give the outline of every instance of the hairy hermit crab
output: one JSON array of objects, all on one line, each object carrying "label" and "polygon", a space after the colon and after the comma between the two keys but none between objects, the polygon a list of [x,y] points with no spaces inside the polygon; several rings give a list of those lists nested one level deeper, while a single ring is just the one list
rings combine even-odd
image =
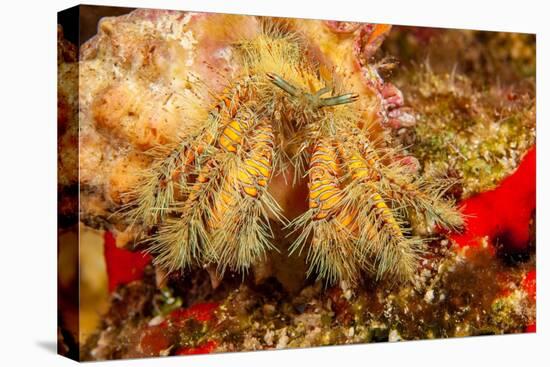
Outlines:
[{"label": "hairy hermit crab", "polygon": [[[138,27],[131,22],[139,11],[130,14],[114,34],[108,17],[101,22],[99,35],[82,54],[83,81],[95,86],[83,94],[82,109],[92,133],[84,133],[82,139],[104,140],[114,136],[125,149],[111,149],[100,159],[84,158],[83,182],[94,183],[93,167],[110,158],[113,173],[107,186],[111,212],[136,233],[136,241],[147,246],[158,266],[170,272],[196,265],[215,264],[219,273],[229,270],[244,272],[270,252],[280,237],[293,236],[289,256],[305,251],[310,273],[331,282],[344,280],[355,283],[363,272],[405,280],[412,279],[425,240],[411,234],[408,215],[414,214],[441,228],[458,229],[464,224],[461,214],[444,195],[453,180],[437,175],[422,176],[410,166],[406,151],[383,132],[389,122],[411,121],[402,111],[403,99],[397,88],[383,82],[370,58],[390,28],[384,25],[338,24],[307,20],[285,21],[248,17],[167,12],[148,14],[159,18],[146,25],[148,36],[139,41],[139,47],[127,48],[126,38],[134,38]],[[98,75],[98,63],[110,63],[112,76]],[[94,42],[111,45],[102,49],[103,55],[93,51]],[[283,228],[276,235],[273,225]]]}]

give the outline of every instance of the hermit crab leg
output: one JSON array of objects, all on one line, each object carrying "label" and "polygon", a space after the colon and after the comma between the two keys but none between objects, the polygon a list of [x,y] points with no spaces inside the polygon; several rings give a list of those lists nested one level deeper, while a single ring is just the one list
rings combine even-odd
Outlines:
[{"label": "hermit crab leg", "polygon": [[207,224],[204,219],[209,209],[209,203],[212,199],[212,194],[216,190],[215,186],[219,172],[213,159],[203,164],[197,175],[195,182],[189,186],[186,199],[179,208],[180,216],[168,219],[160,225],[158,232],[153,237],[149,251],[156,253],[155,263],[170,272],[179,269],[185,269],[203,258],[203,248],[208,240]]},{"label": "hermit crab leg", "polygon": [[362,209],[357,214],[357,221],[360,231],[358,238],[358,245],[362,249],[364,256],[373,258],[378,278],[388,275],[403,280],[411,280],[415,272],[420,249],[423,241],[417,238],[410,238],[405,235],[406,231],[397,211],[391,208],[381,194],[382,187],[380,182],[383,178],[378,170],[374,170],[372,157],[366,157],[358,150],[354,150],[348,147],[346,158],[347,166],[350,176],[350,181],[345,190],[344,202],[349,206]]},{"label": "hermit crab leg", "polygon": [[[170,214],[174,214],[174,205],[182,200],[180,193],[187,188],[187,183],[190,174],[213,154],[214,147],[220,124],[225,125],[234,119],[241,104],[251,97],[250,78],[246,78],[225,89],[214,105],[208,107],[209,111],[207,120],[202,123],[203,127],[195,131],[191,131],[182,141],[173,147],[153,149],[149,153],[153,159],[152,165],[139,173],[139,179],[134,189],[127,193],[128,203],[122,209],[132,225],[136,223],[153,226],[167,219]],[[230,131],[231,127],[226,127],[228,137],[232,136]],[[197,108],[203,108],[200,104]]]},{"label": "hermit crab leg", "polygon": [[[397,149],[383,153],[375,149],[373,144],[359,144],[361,153],[357,150],[355,154],[356,159],[351,158],[350,164],[354,165],[356,175],[368,171],[375,177],[380,195],[394,207],[401,207],[408,211],[412,211],[421,216],[425,216],[430,223],[449,230],[458,230],[464,225],[464,219],[460,211],[456,209],[453,202],[442,197],[456,181],[445,177],[439,177],[433,176],[428,179],[421,177],[403,162],[402,152]],[[387,164],[382,163],[385,161],[392,162]],[[364,168],[359,168],[362,164]]]},{"label": "hermit crab leg", "polygon": [[416,214],[425,216],[429,223],[432,223],[439,227],[449,230],[458,230],[462,228],[464,224],[464,217],[451,201],[442,197],[456,181],[445,177],[431,177],[430,180],[409,173],[408,170],[401,162],[398,161],[390,167],[385,175],[384,193],[387,198],[396,202],[401,206],[413,210]]},{"label": "hermit crab leg", "polygon": [[134,189],[127,194],[130,198],[129,202],[122,208],[132,224],[137,223],[147,226],[153,226],[165,219],[174,211],[173,204],[179,200],[183,190],[187,187],[189,175],[194,169],[194,165],[205,153],[205,147],[208,143],[204,134],[197,134],[174,147],[166,153],[166,150],[152,150],[148,153],[154,160],[151,166],[139,172],[139,180]]},{"label": "hermit crab leg", "polygon": [[302,249],[306,242],[310,241],[307,260],[310,264],[309,273],[317,273],[320,278],[324,278],[330,283],[341,280],[347,280],[352,283],[356,282],[359,271],[360,261],[355,255],[355,234],[358,229],[354,220],[354,211],[345,207],[343,200],[343,192],[340,185],[341,174],[336,153],[331,144],[325,141],[320,141],[314,147],[309,166],[309,210],[290,224],[297,230],[303,230],[291,247],[291,253]]},{"label": "hermit crab leg", "polygon": [[270,240],[273,236],[269,223],[270,216],[282,221],[281,209],[267,191],[267,186],[273,171],[272,163],[273,159],[273,135],[271,125],[262,121],[254,129],[247,138],[250,151],[237,160],[237,164],[228,169],[222,189],[215,204],[211,224],[213,232],[211,247],[213,260],[219,264],[218,271],[223,272],[227,266],[234,270],[247,270],[251,264],[260,259],[271,246]]},{"label": "hermit crab leg", "polygon": [[[251,90],[248,78],[225,90],[218,102],[210,108],[207,118],[200,132],[188,136],[172,154],[163,157],[159,154],[158,163],[144,174],[145,185],[142,184],[136,200],[137,206],[128,212],[128,216],[139,215],[145,220],[152,217],[147,223],[158,226],[158,230],[149,238],[142,241],[149,244],[149,251],[156,254],[155,263],[169,271],[186,268],[197,262],[206,261],[213,229],[208,219],[215,215],[215,208],[212,204],[220,191],[231,192],[231,188],[224,186],[224,179],[227,175],[227,166],[234,162],[240,151],[245,135],[255,121],[247,110],[241,111],[242,104],[250,98]],[[230,202],[223,202],[226,207],[230,206]]]}]

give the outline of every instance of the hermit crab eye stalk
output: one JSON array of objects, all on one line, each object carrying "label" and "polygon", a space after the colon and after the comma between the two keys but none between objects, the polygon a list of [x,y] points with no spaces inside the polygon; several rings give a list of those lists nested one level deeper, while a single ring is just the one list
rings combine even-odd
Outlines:
[{"label": "hermit crab eye stalk", "polygon": [[274,73],[267,73],[267,76],[270,81],[277,86],[289,94],[294,97],[297,97],[300,93],[298,89],[289,83],[281,77],[278,75]]},{"label": "hermit crab eye stalk", "polygon": [[330,87],[325,87],[313,94],[301,91],[278,75],[274,73],[267,73],[268,79],[275,85],[294,97],[297,97],[301,95],[305,96],[316,108],[320,108],[345,104],[355,102],[359,96],[353,93],[349,93],[337,96],[325,98],[321,98],[322,95],[327,93],[330,91]]},{"label": "hermit crab eye stalk", "polygon": [[354,102],[359,99],[357,94],[349,93],[333,97],[327,98],[321,98],[319,101],[319,107],[321,107],[334,106]]}]

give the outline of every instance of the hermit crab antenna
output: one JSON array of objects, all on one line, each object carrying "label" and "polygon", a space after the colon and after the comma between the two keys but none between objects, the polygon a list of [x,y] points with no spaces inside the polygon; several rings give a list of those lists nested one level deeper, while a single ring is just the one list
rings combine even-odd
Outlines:
[{"label": "hermit crab antenna", "polygon": [[295,97],[299,95],[299,90],[295,87],[283,79],[283,78],[278,75],[274,73],[269,73],[269,71],[266,75],[271,82],[289,94]]}]

